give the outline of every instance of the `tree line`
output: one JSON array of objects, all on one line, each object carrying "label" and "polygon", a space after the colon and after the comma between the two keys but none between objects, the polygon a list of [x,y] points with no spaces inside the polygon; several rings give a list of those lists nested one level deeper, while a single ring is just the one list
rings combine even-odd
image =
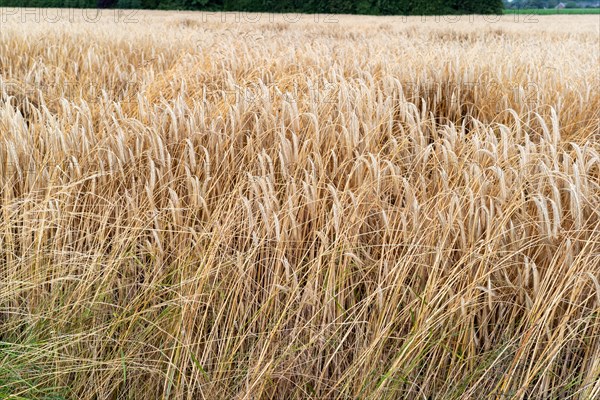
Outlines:
[{"label": "tree line", "polygon": [[380,15],[437,15],[460,14],[501,14],[503,9],[503,0],[357,0],[304,0],[157,0],[0,0],[0,7],[39,7],[62,8],[106,8],[188,10],[225,11],[265,12],[288,13],[296,12],[309,13],[353,14]]}]

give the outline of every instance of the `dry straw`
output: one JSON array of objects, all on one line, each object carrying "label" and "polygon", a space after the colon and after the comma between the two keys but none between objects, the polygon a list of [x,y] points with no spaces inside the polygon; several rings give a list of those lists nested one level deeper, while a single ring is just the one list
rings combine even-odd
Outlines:
[{"label": "dry straw", "polygon": [[107,17],[93,25],[83,20],[53,25],[6,20],[1,29],[0,191],[0,397],[16,398],[247,399],[497,399],[600,398],[600,101],[598,19],[585,16],[538,17],[541,23],[525,25],[506,20],[497,23],[360,17],[339,17],[339,24],[319,24],[309,18],[297,23],[224,23],[192,13],[143,12],[137,24],[120,24]]}]

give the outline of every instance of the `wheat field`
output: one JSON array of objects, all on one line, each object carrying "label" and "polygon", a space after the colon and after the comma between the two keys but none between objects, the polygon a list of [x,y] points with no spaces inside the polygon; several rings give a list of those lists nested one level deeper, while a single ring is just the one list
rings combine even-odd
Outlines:
[{"label": "wheat field", "polygon": [[600,397],[600,21],[594,16],[516,16],[460,18],[242,15],[160,11],[117,14],[105,9],[99,18],[76,9],[58,19],[55,10],[4,10],[0,18],[0,398],[19,399],[592,399]]}]

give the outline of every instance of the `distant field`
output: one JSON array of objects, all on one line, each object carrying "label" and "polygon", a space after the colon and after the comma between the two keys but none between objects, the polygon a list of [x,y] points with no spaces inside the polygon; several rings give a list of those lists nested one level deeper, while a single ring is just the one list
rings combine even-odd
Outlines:
[{"label": "distant field", "polygon": [[546,15],[554,15],[571,14],[569,15],[578,14],[600,14],[600,8],[593,8],[589,9],[583,8],[578,8],[574,9],[564,9],[560,10],[552,9],[523,9],[511,10],[513,9],[504,10],[504,14],[523,14]]}]

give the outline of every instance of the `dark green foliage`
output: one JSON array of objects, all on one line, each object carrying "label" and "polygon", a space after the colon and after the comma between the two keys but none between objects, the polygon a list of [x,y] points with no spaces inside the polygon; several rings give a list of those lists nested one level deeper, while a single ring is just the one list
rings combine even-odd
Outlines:
[{"label": "dark green foliage", "polygon": [[[115,8],[117,5],[117,0],[97,0],[96,5],[97,8]],[[153,8],[157,5],[153,5],[155,6],[151,8]],[[144,5],[143,2],[142,5]]]},{"label": "dark green foliage", "polygon": [[141,8],[141,0],[118,0],[116,6],[117,8],[126,9],[136,9]]},{"label": "dark green foliage", "polygon": [[202,10],[246,11],[251,12],[294,12],[340,14],[393,15],[434,15],[457,14],[502,14],[503,6],[502,0],[356,0],[308,0],[304,1],[296,0],[0,0],[0,7],[57,7],[80,8],[124,8]]},{"label": "dark green foliage", "polygon": [[379,5],[380,11],[382,15],[409,15],[411,10],[410,6],[409,1],[405,0],[380,0]]},{"label": "dark green foliage", "polygon": [[452,6],[456,13],[463,11],[469,14],[495,14],[500,12],[503,8],[503,4],[502,0],[489,0],[485,1],[475,0],[454,0]]},{"label": "dark green foliage", "polygon": [[443,0],[410,0],[410,15],[440,15],[453,14],[454,12],[447,2]]},{"label": "dark green foliage", "polygon": [[354,13],[354,1],[350,0],[330,0],[326,2],[327,6],[326,12],[330,13],[345,14],[350,14]]}]

